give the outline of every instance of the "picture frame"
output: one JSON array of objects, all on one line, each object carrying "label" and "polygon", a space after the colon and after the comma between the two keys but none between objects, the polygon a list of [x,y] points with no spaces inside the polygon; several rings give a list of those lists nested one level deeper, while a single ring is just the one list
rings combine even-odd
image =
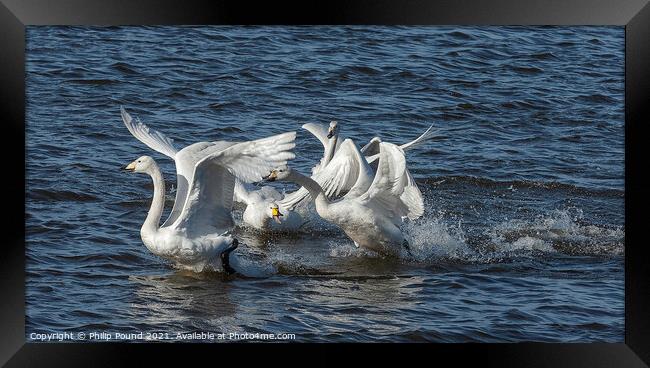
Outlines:
[{"label": "picture frame", "polygon": [[[484,25],[625,25],[625,344],[555,344],[533,343],[506,344],[407,344],[377,346],[372,344],[338,346],[309,344],[300,346],[308,350],[323,349],[369,354],[366,349],[374,349],[372,356],[393,356],[395,348],[407,353],[415,352],[438,359],[445,357],[462,364],[478,357],[481,364],[504,367],[517,366],[551,367],[570,366],[608,367],[613,366],[647,366],[650,362],[650,289],[647,247],[641,233],[644,219],[643,155],[646,135],[642,129],[648,122],[648,102],[650,98],[650,5],[645,1],[531,1],[504,0],[487,2],[471,1],[351,1],[308,3],[257,3],[226,1],[140,1],[62,0],[51,2],[40,0],[2,0],[0,7],[0,81],[2,114],[7,134],[3,151],[10,191],[8,214],[25,213],[25,163],[15,153],[21,145],[25,153],[25,27],[31,25],[125,25],[270,24],[279,25],[312,24]],[[134,361],[133,354],[155,354],[159,357],[184,357],[191,348],[193,357],[198,352],[210,359],[215,359],[228,351],[237,354],[257,345],[189,344],[139,344],[107,343],[101,344],[25,343],[25,217],[14,215],[6,218],[4,224],[11,234],[1,258],[2,311],[0,321],[4,335],[0,350],[0,362],[8,366],[45,365],[85,366],[91,363],[101,366],[115,366]],[[268,344],[263,347],[282,359],[290,359],[294,344]],[[324,356],[325,360],[341,358]]]}]

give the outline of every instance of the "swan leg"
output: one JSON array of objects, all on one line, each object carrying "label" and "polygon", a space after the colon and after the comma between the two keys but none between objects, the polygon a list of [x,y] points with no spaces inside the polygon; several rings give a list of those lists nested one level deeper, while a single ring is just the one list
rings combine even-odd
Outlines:
[{"label": "swan leg", "polygon": [[411,251],[411,248],[407,240],[405,239],[404,238],[402,245],[404,249],[405,249],[407,253],[410,257],[414,257]]},{"label": "swan leg", "polygon": [[235,237],[232,242],[230,246],[223,251],[220,255],[221,260],[222,262],[222,266],[225,272],[230,275],[231,274],[236,273],[236,270],[231,267],[229,257],[231,252],[235,250],[238,246],[238,241]]}]

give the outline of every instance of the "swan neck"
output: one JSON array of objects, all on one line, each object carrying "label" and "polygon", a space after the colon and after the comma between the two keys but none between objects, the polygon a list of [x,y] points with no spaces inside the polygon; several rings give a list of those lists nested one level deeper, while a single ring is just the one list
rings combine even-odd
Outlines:
[{"label": "swan neck", "polygon": [[152,203],[146,219],[142,227],[142,232],[156,232],[159,228],[159,224],[162,214],[164,206],[165,185],[162,174],[158,166],[155,163],[149,173],[153,181],[154,191]]},{"label": "swan neck", "polygon": [[323,166],[325,166],[330,162],[334,155],[337,142],[338,138],[338,134],[335,134],[332,138],[328,140],[328,145],[326,146],[324,158],[323,162]]},{"label": "swan neck", "polygon": [[329,204],[329,200],[327,198],[325,193],[322,188],[317,182],[312,179],[301,174],[295,171],[291,171],[290,175],[285,179],[300,185],[309,191],[310,195],[315,201],[316,208],[319,213],[327,208]]}]

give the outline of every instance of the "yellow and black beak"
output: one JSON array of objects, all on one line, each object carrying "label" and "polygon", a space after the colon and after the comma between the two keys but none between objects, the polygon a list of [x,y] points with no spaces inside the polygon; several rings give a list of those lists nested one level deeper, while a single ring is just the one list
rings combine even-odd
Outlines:
[{"label": "yellow and black beak", "polygon": [[275,181],[277,178],[277,172],[276,170],[272,170],[270,174],[262,178],[263,180],[271,182]]},{"label": "yellow and black beak", "polygon": [[327,138],[330,139],[333,137],[334,133],[334,132],[333,128],[329,128],[328,131]]},{"label": "yellow and black beak", "polygon": [[272,207],[272,214],[273,218],[277,223],[281,223],[280,217],[284,216],[283,215],[279,210],[280,209],[276,207]]},{"label": "yellow and black beak", "polygon": [[135,162],[133,162],[122,168],[122,170],[130,172],[133,172],[135,169]]}]

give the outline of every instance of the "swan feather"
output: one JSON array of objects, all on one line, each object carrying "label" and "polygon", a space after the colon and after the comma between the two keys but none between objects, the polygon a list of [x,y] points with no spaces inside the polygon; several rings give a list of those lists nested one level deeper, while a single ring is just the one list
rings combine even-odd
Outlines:
[{"label": "swan feather", "polygon": [[134,120],[124,108],[123,106],[120,106],[121,115],[124,123],[127,128],[131,133],[135,137],[150,148],[173,159],[178,151],[173,144],[173,140],[167,137],[160,132],[149,128],[138,119]]}]

